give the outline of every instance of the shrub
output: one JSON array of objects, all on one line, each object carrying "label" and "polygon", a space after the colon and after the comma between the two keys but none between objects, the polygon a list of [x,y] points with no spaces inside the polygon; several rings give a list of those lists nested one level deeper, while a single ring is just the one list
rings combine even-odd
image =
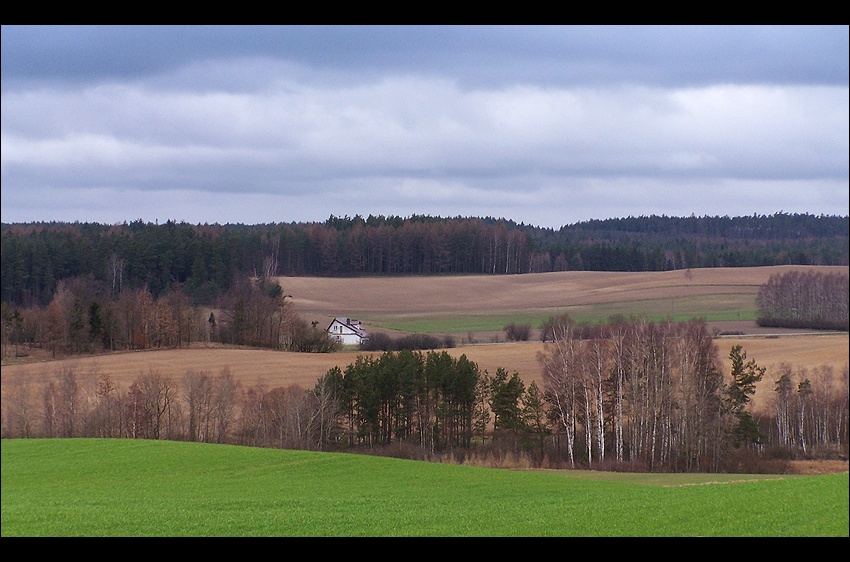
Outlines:
[{"label": "shrub", "polygon": [[375,333],[365,342],[361,346],[362,351],[387,351],[420,350],[451,348],[455,347],[455,339],[449,335],[442,338],[436,336],[425,334],[410,334],[395,339],[384,333]]},{"label": "shrub", "polygon": [[504,327],[504,330],[509,341],[528,341],[531,333],[531,324],[518,324],[513,322]]}]

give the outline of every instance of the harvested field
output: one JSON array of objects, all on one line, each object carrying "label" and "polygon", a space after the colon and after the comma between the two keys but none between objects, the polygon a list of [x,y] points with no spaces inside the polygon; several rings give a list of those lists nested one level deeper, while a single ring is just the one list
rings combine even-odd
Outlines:
[{"label": "harvested field", "polygon": [[[214,347],[204,348],[118,353],[2,366],[2,387],[19,381],[44,382],[71,367],[81,380],[93,385],[100,374],[109,374],[120,387],[126,388],[140,375],[152,370],[177,381],[189,370],[218,374],[227,368],[244,387],[262,383],[269,387],[297,385],[308,389],[333,366],[343,369],[362,352],[346,351],[329,354],[310,354],[251,349]],[[728,353],[734,345],[741,344],[748,357],[767,369],[767,375],[760,384],[753,402],[758,408],[764,396],[772,390],[779,364],[786,361],[796,368],[810,369],[822,365],[831,366],[838,377],[848,362],[848,333],[822,335],[789,335],[778,337],[725,337],[717,339],[718,354],[726,374],[731,370]],[[536,354],[545,348],[541,342],[514,342],[495,344],[466,345],[447,350],[453,356],[464,354],[481,369],[493,374],[499,366],[510,372],[517,371],[529,385],[532,380],[542,384],[542,375]]]},{"label": "harvested field", "polygon": [[[715,339],[725,374],[730,370],[728,355],[733,346],[741,343],[749,358],[768,369],[753,402],[757,407],[773,386],[779,364],[785,362],[796,368],[810,369],[828,364],[838,377],[848,362],[848,333],[807,333],[802,331],[757,328],[754,321],[735,319],[733,315],[754,310],[758,287],[772,275],[798,267],[771,267],[761,268],[706,269],[652,273],[571,272],[509,276],[428,277],[347,279],[281,278],[285,292],[293,295],[297,313],[327,323],[335,315],[358,317],[369,330],[372,322],[392,322],[402,318],[415,324],[437,316],[462,320],[489,315],[498,318],[534,312],[542,317],[583,307],[603,319],[612,312],[655,303],[646,313],[664,316],[670,300],[694,308],[696,314],[707,308],[733,317],[708,323],[713,330],[738,334]],[[5,393],[8,385],[23,380],[45,381],[67,368],[73,368],[81,378],[96,381],[98,374],[107,373],[124,389],[140,374],[153,370],[178,380],[188,369],[216,374],[227,368],[244,387],[262,383],[269,387],[295,385],[309,388],[334,365],[343,368],[356,359],[358,351],[346,351],[329,354],[308,354],[216,346],[187,349],[117,353],[72,358],[59,361],[38,361],[36,354],[19,364],[4,363],[0,372]],[[447,351],[456,356],[463,354],[493,375],[498,367],[517,372],[528,382],[542,380],[537,355],[544,347],[539,341],[511,343],[460,345]],[[475,332],[473,339],[488,343],[498,336],[499,331]],[[469,335],[457,339],[459,344],[466,342]],[[847,271],[846,267],[821,269]]]},{"label": "harvested field", "polygon": [[[285,293],[292,295],[295,310],[310,319],[327,325],[334,316],[347,316],[361,320],[367,329],[448,333],[460,338],[489,341],[499,337],[502,326],[512,321],[531,323],[535,329],[550,315],[568,313],[577,321],[601,321],[615,314],[644,314],[651,318],[671,317],[678,320],[699,316],[711,322],[733,327],[746,321],[754,329],[758,288],[773,275],[793,270],[848,271],[847,267],[776,266],[752,268],[711,268],[662,272],[590,272],[580,271],[502,276],[456,276],[344,279],[332,278],[283,277],[278,279]],[[770,330],[779,334],[785,330]]]},{"label": "harvested field", "polygon": [[306,388],[312,387],[320,376],[334,366],[344,367],[356,358],[357,352],[342,352],[330,354],[311,354],[244,348],[210,347],[197,347],[189,349],[163,350],[119,353],[70,358],[59,361],[48,361],[2,366],[2,384],[20,377],[30,380],[44,380],[71,367],[79,376],[96,380],[99,374],[109,374],[116,383],[126,388],[139,375],[153,371],[177,380],[190,370],[216,375],[226,369],[244,386],[251,386],[262,382],[271,387],[297,385]]}]

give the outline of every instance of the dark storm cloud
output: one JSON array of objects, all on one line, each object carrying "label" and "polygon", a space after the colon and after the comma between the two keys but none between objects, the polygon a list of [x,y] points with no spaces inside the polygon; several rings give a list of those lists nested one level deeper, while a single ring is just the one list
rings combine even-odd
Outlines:
[{"label": "dark storm cloud", "polygon": [[312,67],[362,72],[424,73],[450,77],[468,85],[524,83],[569,85],[620,82],[686,86],[721,82],[790,84],[795,83],[845,85],[850,75],[847,56],[836,56],[849,48],[847,27],[743,26],[739,27],[591,26],[518,27],[458,26],[120,26],[86,27],[44,26],[30,27],[4,26],[2,36],[2,76],[4,84],[30,80],[39,82],[62,81],[82,83],[139,78],[168,72],[197,60],[261,57],[288,61]]}]

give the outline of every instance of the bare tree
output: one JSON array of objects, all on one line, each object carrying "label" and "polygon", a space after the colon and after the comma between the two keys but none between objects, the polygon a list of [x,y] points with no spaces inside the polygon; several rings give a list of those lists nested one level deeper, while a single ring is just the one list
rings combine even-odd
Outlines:
[{"label": "bare tree", "polygon": [[312,415],[311,424],[315,429],[315,441],[320,451],[327,444],[337,442],[341,436],[340,418],[343,413],[342,404],[342,374],[337,366],[319,379],[311,392],[314,406]]},{"label": "bare tree", "polygon": [[215,420],[215,443],[225,443],[234,421],[234,413],[238,404],[240,387],[238,382],[234,378],[229,368],[225,366],[215,379],[213,401],[213,409]]},{"label": "bare tree", "polygon": [[837,422],[834,431],[834,439],[836,444],[843,445],[846,454],[848,439],[848,421],[850,421],[850,374],[848,371],[848,363],[845,363],[837,383],[835,396],[838,406]]},{"label": "bare tree", "polygon": [[799,399],[798,435],[800,447],[805,455],[807,451],[807,445],[805,419],[806,419],[806,409],[808,398],[812,393],[810,379],[806,378],[797,384],[797,392]]},{"label": "bare tree", "polygon": [[120,423],[118,419],[120,411],[116,402],[118,392],[110,374],[98,374],[95,392],[95,403],[89,419],[89,433],[97,437],[119,437]]},{"label": "bare tree", "polygon": [[114,295],[120,293],[123,287],[123,275],[126,264],[125,260],[114,253],[110,255],[109,262],[109,270],[111,278],[111,294]]},{"label": "bare tree", "polygon": [[149,437],[153,439],[161,439],[163,427],[165,424],[166,434],[172,429],[164,423],[169,421],[168,413],[176,396],[176,390],[170,378],[162,375],[157,371],[150,369],[148,373],[141,375],[137,381],[141,399],[144,407],[150,415],[149,424]]},{"label": "bare tree", "polygon": [[237,420],[236,438],[238,443],[243,445],[262,446],[270,444],[270,432],[267,413],[267,391],[264,383],[261,381],[254,386],[247,388],[239,405],[239,414]]},{"label": "bare tree", "polygon": [[263,241],[266,248],[266,253],[263,259],[263,268],[262,273],[263,277],[268,278],[276,277],[278,274],[278,260],[280,245],[280,235],[270,235]]},{"label": "bare tree", "polygon": [[719,404],[722,380],[717,360],[717,352],[704,322],[655,324],[639,318],[628,322],[617,320],[596,331],[584,330],[583,338],[567,318],[548,324],[554,340],[537,356],[543,367],[546,398],[553,407],[559,427],[563,430],[571,466],[575,464],[574,447],[582,442],[588,463],[606,460],[606,427],[612,427],[616,462],[629,461],[650,469],[682,467],[686,470],[694,470],[706,465],[713,456],[719,433]]},{"label": "bare tree", "polygon": [[59,404],[58,415],[59,435],[63,437],[76,437],[80,392],[77,376],[73,367],[67,367],[57,374],[57,391]]},{"label": "bare tree", "polygon": [[2,438],[11,437],[28,438],[36,436],[35,418],[36,412],[32,400],[31,384],[21,375],[16,375],[5,378],[2,387],[3,402],[2,413]]},{"label": "bare tree", "polygon": [[555,408],[559,425],[565,435],[568,460],[571,467],[575,467],[575,436],[577,421],[577,390],[579,371],[579,359],[577,345],[574,334],[574,325],[569,316],[565,315],[551,324],[552,343],[542,352],[538,353],[538,360],[543,368],[544,391],[546,398]]},{"label": "bare tree", "polygon": [[781,274],[771,276],[767,283],[761,286],[757,298],[759,309],[759,324],[768,326],[809,327],[823,329],[848,330],[848,305],[850,281],[847,274],[791,271]]},{"label": "bare tree", "polygon": [[779,377],[775,382],[773,399],[772,402],[774,417],[777,429],[777,436],[779,444],[784,446],[790,448],[792,444],[791,406],[792,394],[792,377],[793,373],[791,365],[787,361],[779,364]]},{"label": "bare tree", "polygon": [[46,317],[45,336],[46,342],[51,352],[52,357],[56,358],[57,351],[66,349],[68,344],[68,328],[66,318],[66,311],[64,301],[66,296],[57,291],[53,299],[46,309]]},{"label": "bare tree", "polygon": [[674,443],[675,453],[674,469],[679,466],[686,471],[710,470],[718,428],[718,402],[723,380],[717,358],[718,352],[704,322],[694,321],[671,326],[675,333],[668,340],[672,345],[671,376],[672,398],[677,406],[672,410],[674,433],[670,436]]},{"label": "bare tree", "polygon": [[213,380],[207,373],[187,370],[183,378],[183,397],[186,403],[188,411],[188,440],[193,441],[210,441],[213,400]]},{"label": "bare tree", "polygon": [[50,380],[44,387],[42,394],[43,412],[43,435],[47,437],[59,437],[58,426],[58,417],[59,403],[57,387],[55,380]]},{"label": "bare tree", "polygon": [[626,351],[625,350],[626,326],[624,322],[618,320],[609,324],[608,332],[611,343],[613,367],[614,420],[615,458],[618,463],[622,463],[624,459],[624,400],[626,379],[625,372]]},{"label": "bare tree", "polygon": [[605,453],[605,418],[603,405],[605,393],[604,385],[612,369],[610,346],[610,340],[602,338],[597,338],[589,342],[590,360],[590,373],[587,386],[593,405],[593,415],[595,422],[593,429],[599,462],[604,462],[606,458]]}]

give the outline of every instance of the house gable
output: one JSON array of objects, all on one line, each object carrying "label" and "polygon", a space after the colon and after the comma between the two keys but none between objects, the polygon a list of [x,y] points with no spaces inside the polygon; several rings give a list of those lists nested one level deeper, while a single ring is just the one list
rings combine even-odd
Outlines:
[{"label": "house gable", "polygon": [[346,345],[359,345],[369,337],[367,332],[363,328],[359,321],[346,317],[336,317],[330,324],[327,329],[328,334],[339,342]]}]

